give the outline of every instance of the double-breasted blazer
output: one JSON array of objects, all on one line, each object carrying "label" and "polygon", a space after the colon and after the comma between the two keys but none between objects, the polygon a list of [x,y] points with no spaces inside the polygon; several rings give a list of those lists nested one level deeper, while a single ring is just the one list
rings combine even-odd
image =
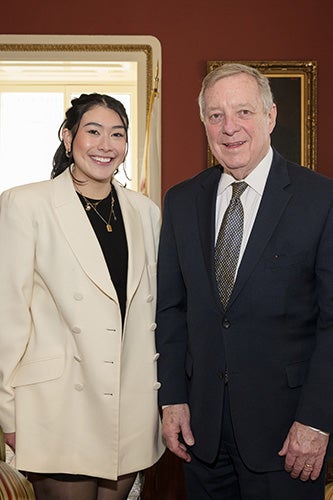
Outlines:
[{"label": "double-breasted blazer", "polygon": [[333,429],[333,181],[287,161],[274,151],[271,168],[253,228],[240,264],[234,288],[228,306],[224,309],[218,297],[214,268],[215,222],[217,188],[223,169],[219,166],[207,169],[195,177],[174,187],[166,193],[160,242],[158,271],[157,348],[160,353],[158,365],[161,388],[159,394],[160,404],[189,403],[195,443],[193,453],[206,462],[212,462],[217,455],[221,433],[226,367],[228,371],[228,388],[233,426],[240,453],[247,466],[256,471],[283,469],[285,459],[277,455],[294,420],[329,432]]},{"label": "double-breasted blazer", "polygon": [[159,210],[147,197],[124,188],[114,180],[123,216],[128,248],[128,272],[126,313],[123,325],[117,296],[97,238],[73,186],[70,174],[67,170],[55,179],[14,188],[3,193],[0,202],[0,354],[0,424],[5,432],[16,432],[16,465],[19,469],[40,472],[86,474],[115,480],[120,475],[146,468],[154,463],[163,453],[157,402],[156,351],[155,347],[156,259],[160,220]]}]

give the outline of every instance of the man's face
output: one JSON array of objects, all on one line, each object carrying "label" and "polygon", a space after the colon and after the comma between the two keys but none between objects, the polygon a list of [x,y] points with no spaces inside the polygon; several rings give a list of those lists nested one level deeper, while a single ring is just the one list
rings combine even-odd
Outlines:
[{"label": "man's face", "polygon": [[270,141],[270,135],[275,125],[277,112],[274,104],[267,114],[264,108],[258,85],[254,77],[241,72],[241,74],[225,77],[219,80],[205,91],[205,111],[204,122],[208,140],[212,153],[226,171],[238,179],[243,179],[255,168],[268,152]]}]

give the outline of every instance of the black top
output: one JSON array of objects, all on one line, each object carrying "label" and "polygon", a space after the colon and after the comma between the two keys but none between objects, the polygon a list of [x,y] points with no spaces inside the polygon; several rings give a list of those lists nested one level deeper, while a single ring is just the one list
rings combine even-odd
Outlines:
[{"label": "black top", "polygon": [[[125,316],[127,295],[126,292],[127,284],[128,262],[128,250],[125,229],[122,215],[116,190],[112,187],[112,194],[114,201],[113,211],[110,218],[111,205],[112,201],[111,192],[106,198],[101,201],[84,197],[79,193],[77,193],[86,212],[97,237],[104,255],[105,260],[109,270],[110,276],[117,293],[123,322]],[[97,203],[96,209],[100,216],[96,212],[93,208],[86,210],[87,204],[86,199],[92,204]],[[112,231],[108,231],[106,225],[109,220]]]}]

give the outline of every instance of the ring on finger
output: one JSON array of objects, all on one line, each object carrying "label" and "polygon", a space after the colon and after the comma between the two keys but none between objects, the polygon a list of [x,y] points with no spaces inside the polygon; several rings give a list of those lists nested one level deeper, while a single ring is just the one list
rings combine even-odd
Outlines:
[{"label": "ring on finger", "polygon": [[313,466],[310,464],[305,463],[304,465],[304,469],[311,470],[313,469]]}]

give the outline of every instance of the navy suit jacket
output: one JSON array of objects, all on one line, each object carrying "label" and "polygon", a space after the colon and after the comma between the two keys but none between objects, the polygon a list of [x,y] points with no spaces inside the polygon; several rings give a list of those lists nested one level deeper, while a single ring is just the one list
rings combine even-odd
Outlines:
[{"label": "navy suit jacket", "polygon": [[157,348],[160,353],[158,367],[161,386],[159,394],[160,404],[189,403],[191,415],[191,426],[196,440],[192,451],[201,459],[210,463],[217,455],[221,431],[225,371],[228,366],[230,405],[236,438],[243,461],[255,471],[283,469],[284,459],[277,455],[294,420],[333,433],[333,180],[287,161],[274,151],[273,162],[252,231],[240,265],[236,281],[228,306],[225,311],[218,296],[214,272],[215,209],[217,188],[223,169],[219,166],[210,168],[169,190],[166,194],[159,252],[158,277]]}]

